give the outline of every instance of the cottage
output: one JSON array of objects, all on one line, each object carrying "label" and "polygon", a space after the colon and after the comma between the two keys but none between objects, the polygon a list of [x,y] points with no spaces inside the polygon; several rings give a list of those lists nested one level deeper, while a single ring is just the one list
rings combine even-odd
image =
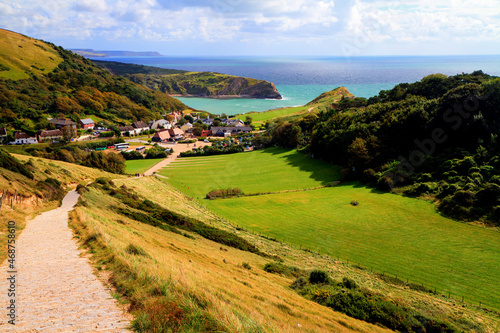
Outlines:
[{"label": "cottage", "polygon": [[236,127],[245,126],[243,121],[239,119],[233,118],[230,119],[228,118],[224,119],[221,120],[223,121],[221,121],[224,126],[231,127]]},{"label": "cottage", "polygon": [[211,126],[215,119],[209,118],[208,117],[206,118],[201,120],[203,124],[205,124],[209,126]]},{"label": "cottage", "polygon": [[169,141],[171,137],[168,129],[162,129],[155,133],[152,139],[153,142],[165,142]]},{"label": "cottage", "polygon": [[135,128],[131,126],[117,126],[118,129],[122,135],[133,135],[137,132],[135,132]]},{"label": "cottage", "polygon": [[0,128],[0,143],[5,143],[7,140],[7,135],[8,137],[7,130],[4,128]]},{"label": "cottage", "polygon": [[179,128],[168,129],[171,139],[171,140],[176,141],[184,139],[185,134],[184,131]]},{"label": "cottage", "polygon": [[24,132],[16,132],[14,136],[15,140],[15,141],[10,142],[11,145],[30,144],[34,144],[38,143],[38,142],[35,136],[30,136]]},{"label": "cottage", "polygon": [[184,131],[185,132],[186,132],[192,129],[193,127],[193,125],[192,124],[188,122],[188,123],[185,124],[180,127],[180,129]]},{"label": "cottage", "polygon": [[135,133],[138,134],[145,131],[149,131],[150,127],[144,122],[142,121],[138,121],[133,123],[132,122],[132,126],[135,130]]},{"label": "cottage", "polygon": [[236,126],[234,127],[212,127],[211,130],[213,136],[221,136],[234,135],[244,133],[249,133],[252,131],[251,127],[245,126]]},{"label": "cottage", "polygon": [[95,128],[95,124],[93,120],[89,118],[85,119],[81,119],[80,118],[79,123],[82,129],[93,129]]},{"label": "cottage", "polygon": [[200,136],[204,137],[208,137],[212,135],[212,131],[210,130],[202,130],[201,134]]},{"label": "cottage", "polygon": [[172,127],[169,121],[168,121],[164,119],[159,119],[161,120],[150,121],[149,123],[149,127],[152,129],[156,130],[165,129],[169,129]]},{"label": "cottage", "polygon": [[37,133],[38,142],[44,142],[48,141],[48,142],[61,140],[63,137],[63,133],[61,130],[57,129],[55,130],[42,130]]},{"label": "cottage", "polygon": [[49,120],[49,123],[54,124],[55,128],[57,129],[61,129],[68,126],[73,128],[76,129],[77,125],[76,123],[69,119],[63,118],[54,118]]}]

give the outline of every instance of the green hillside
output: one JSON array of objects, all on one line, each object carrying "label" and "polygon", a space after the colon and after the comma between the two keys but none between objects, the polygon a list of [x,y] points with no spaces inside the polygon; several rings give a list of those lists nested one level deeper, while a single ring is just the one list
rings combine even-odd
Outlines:
[{"label": "green hillside", "polygon": [[151,89],[161,91],[173,95],[183,96],[214,97],[225,96],[255,98],[270,98],[281,99],[281,96],[273,83],[267,81],[241,77],[211,72],[188,72],[184,73],[165,75],[132,74],[125,76],[134,82],[141,84]]},{"label": "green hillside", "polygon": [[[162,75],[182,73],[187,72],[182,70],[168,69],[157,67],[126,63],[117,62],[113,61],[107,61],[91,59],[93,63],[100,67],[108,70],[117,75],[136,74],[145,74]],[[85,53],[81,55],[86,56]]]},{"label": "green hillside", "polygon": [[310,106],[317,106],[318,104],[325,105],[330,105],[338,102],[343,98],[354,98],[354,95],[349,92],[345,87],[340,87],[333,90],[323,93],[319,96],[307,104],[305,105]]},{"label": "green hillside", "polygon": [[[500,294],[496,287],[500,282],[500,267],[497,262],[500,255],[500,234],[496,231],[457,222],[440,216],[431,202],[373,190],[358,183],[346,183],[331,187],[312,189],[332,183],[342,177],[339,167],[333,167],[325,162],[311,159],[295,151],[276,148],[232,155],[188,158],[171,163],[161,171],[162,175],[169,178],[168,182],[216,213],[241,227],[279,239],[298,247],[304,247],[369,268],[418,283],[437,291],[439,295],[451,293],[456,298],[464,297],[476,304],[480,303],[496,310],[500,308]],[[250,196],[229,199],[209,200],[203,199],[210,190],[237,187]],[[357,206],[351,205],[352,200],[358,202]],[[262,192],[264,195],[249,195]]]},{"label": "green hillside", "polygon": [[59,53],[50,45],[42,41],[38,40],[0,28],[0,78],[11,79],[13,80],[26,79],[33,75],[47,74],[56,68],[63,60]]},{"label": "green hillside", "polygon": [[[0,30],[0,66],[13,70],[4,71],[4,76],[0,80],[0,127],[6,127],[11,134],[14,129],[32,133],[48,127],[47,118],[62,116],[68,117],[75,121],[82,118],[94,117],[105,121],[108,125],[127,124],[140,120],[145,121],[160,119],[162,114],[173,111],[188,109],[183,103],[161,92],[151,90],[121,77],[116,76],[92,63],[91,61],[55,45],[39,41],[5,30]],[[30,66],[37,69],[30,71],[28,76],[26,70]]]}]

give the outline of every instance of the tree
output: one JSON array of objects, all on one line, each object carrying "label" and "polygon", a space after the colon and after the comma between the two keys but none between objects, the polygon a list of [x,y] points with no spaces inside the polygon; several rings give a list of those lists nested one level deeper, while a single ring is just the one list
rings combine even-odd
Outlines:
[{"label": "tree", "polygon": [[248,116],[246,116],[244,124],[248,126],[252,123],[253,120],[252,117]]},{"label": "tree", "polygon": [[220,127],[222,124],[222,122],[220,120],[216,119],[215,119],[212,124],[212,126],[216,127]]},{"label": "tree", "polygon": [[196,136],[201,136],[202,130],[203,132],[203,127],[199,126],[195,126],[193,129],[193,134]]},{"label": "tree", "polygon": [[77,133],[75,128],[71,126],[66,126],[62,128],[63,138],[64,141],[67,142],[71,141],[72,138],[76,137],[76,135]]}]

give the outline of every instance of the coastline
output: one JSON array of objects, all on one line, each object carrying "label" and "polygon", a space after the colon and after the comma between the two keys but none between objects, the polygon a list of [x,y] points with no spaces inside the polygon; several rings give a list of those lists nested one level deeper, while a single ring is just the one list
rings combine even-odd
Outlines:
[{"label": "coastline", "polygon": [[200,95],[184,94],[169,94],[169,96],[174,97],[196,98],[217,99],[254,99],[258,100],[263,99],[281,100],[282,98],[257,97],[255,97],[248,95],[227,95],[207,96]]}]

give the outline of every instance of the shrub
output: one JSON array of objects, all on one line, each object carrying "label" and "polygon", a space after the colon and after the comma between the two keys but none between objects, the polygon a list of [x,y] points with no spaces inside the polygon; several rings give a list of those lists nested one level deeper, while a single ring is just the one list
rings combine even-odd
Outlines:
[{"label": "shrub", "polygon": [[208,199],[225,198],[239,196],[243,195],[243,193],[241,189],[237,188],[227,188],[229,189],[225,189],[213,190],[206,194],[206,198]]},{"label": "shrub", "polygon": [[314,270],[310,273],[309,278],[309,282],[312,284],[326,284],[330,282],[330,279],[327,273],[321,270]]},{"label": "shrub", "polygon": [[356,289],[357,287],[357,285],[355,281],[349,278],[345,277],[343,277],[341,284],[344,287],[348,289]]},{"label": "shrub", "polygon": [[242,265],[242,267],[248,270],[251,270],[251,267],[249,263],[247,262],[243,262]]},{"label": "shrub", "polygon": [[145,250],[138,246],[133,244],[129,244],[126,248],[125,251],[130,254],[143,256],[145,257],[149,257],[149,256]]}]

